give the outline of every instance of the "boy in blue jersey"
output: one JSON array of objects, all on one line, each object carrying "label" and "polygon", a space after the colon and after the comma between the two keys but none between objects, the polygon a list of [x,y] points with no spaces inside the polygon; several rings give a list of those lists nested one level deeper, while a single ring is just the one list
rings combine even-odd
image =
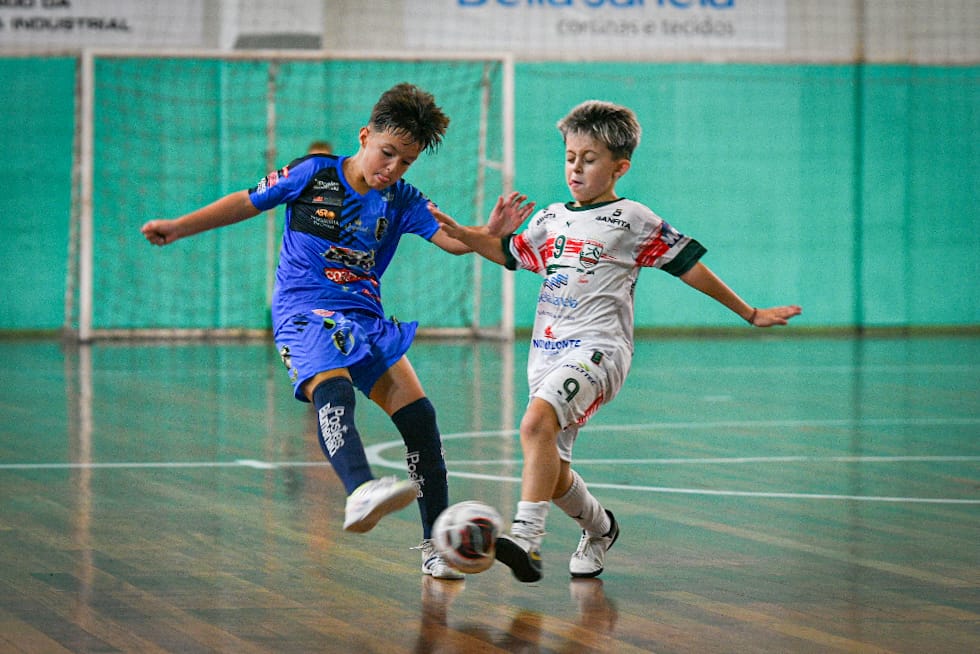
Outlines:
[{"label": "boy in blue jersey", "polygon": [[[361,533],[371,530],[383,515],[404,508],[417,498],[423,527],[422,572],[444,580],[463,577],[440,557],[430,542],[433,521],[448,504],[447,472],[435,412],[406,356],[418,323],[401,323],[385,317],[381,299],[381,279],[403,234],[417,234],[453,255],[468,252],[469,248],[447,235],[429,212],[427,197],[401,178],[422,152],[437,148],[450,122],[431,94],[404,82],[384,92],[374,107],[367,125],[359,130],[359,149],[352,157],[310,154],[263,178],[254,188],[236,192],[174,220],[149,220],[141,230],[149,242],[161,246],[203,231],[239,222],[285,203],[285,223],[272,308],[274,340],[290,376],[296,399],[313,403],[318,415],[318,441],[347,492],[344,530]],[[410,480],[373,477],[354,419],[355,386],[388,414],[406,442],[408,467],[415,469]],[[521,196],[499,199],[491,215],[491,224],[519,225],[530,213]]]}]

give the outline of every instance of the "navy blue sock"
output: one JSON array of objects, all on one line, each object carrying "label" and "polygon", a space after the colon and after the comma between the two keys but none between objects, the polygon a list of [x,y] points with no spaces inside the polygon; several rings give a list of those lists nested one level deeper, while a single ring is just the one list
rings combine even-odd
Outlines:
[{"label": "navy blue sock", "polygon": [[439,430],[437,425],[435,409],[428,399],[424,397],[395,412],[391,417],[406,444],[406,459],[410,476],[419,488],[418,502],[423,528],[423,538],[431,538],[432,526],[436,518],[448,505],[448,485],[447,472]]},{"label": "navy blue sock", "polygon": [[361,484],[373,478],[359,434],[354,423],[355,391],[351,381],[345,377],[333,377],[319,384],[313,392],[313,403],[317,410],[318,424],[318,442],[349,495]]}]

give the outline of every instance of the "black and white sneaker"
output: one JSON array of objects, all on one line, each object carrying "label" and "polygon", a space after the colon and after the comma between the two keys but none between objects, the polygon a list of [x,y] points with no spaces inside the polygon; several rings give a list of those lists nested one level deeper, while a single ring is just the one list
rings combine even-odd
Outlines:
[{"label": "black and white sneaker", "polygon": [[596,577],[602,573],[604,568],[604,555],[613,546],[619,535],[619,526],[612,512],[607,509],[606,512],[610,519],[611,525],[609,530],[604,536],[592,536],[583,530],[578,547],[571,557],[569,564],[569,570],[572,577],[577,578],[591,578]]},{"label": "black and white sneaker", "polygon": [[522,582],[527,583],[539,581],[542,577],[542,561],[539,547],[531,539],[517,534],[512,533],[498,536],[495,547],[495,559],[510,568],[515,578]]}]

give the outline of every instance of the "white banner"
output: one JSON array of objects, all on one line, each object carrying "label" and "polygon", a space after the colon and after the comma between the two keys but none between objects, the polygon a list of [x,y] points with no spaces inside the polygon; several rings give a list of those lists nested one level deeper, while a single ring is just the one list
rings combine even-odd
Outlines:
[{"label": "white banner", "polygon": [[422,49],[504,50],[538,58],[588,58],[628,59],[632,53],[655,52],[672,49],[684,52],[752,48],[773,49],[785,47],[787,18],[785,0],[428,0],[424,3],[411,0],[405,3],[406,45]]},{"label": "white banner", "polygon": [[316,49],[321,46],[323,27],[322,3],[308,0],[279,0],[272,2],[233,0],[28,0],[0,0],[0,50],[21,48],[40,49],[75,49],[85,47],[116,48],[192,48],[228,50],[238,48],[293,48]]},{"label": "white banner", "polygon": [[117,47],[154,47],[173,46],[200,47],[203,41],[203,3],[195,0],[140,1],[112,0],[0,0],[0,48],[19,46],[38,48]]}]

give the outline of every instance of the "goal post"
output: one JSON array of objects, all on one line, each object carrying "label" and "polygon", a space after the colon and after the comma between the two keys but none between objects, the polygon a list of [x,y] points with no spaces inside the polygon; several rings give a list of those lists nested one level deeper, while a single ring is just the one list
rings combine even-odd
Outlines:
[{"label": "goal post", "polygon": [[[306,153],[309,142],[328,139],[339,154],[354,154],[357,134],[382,91],[407,80],[431,92],[452,120],[440,148],[419,158],[405,178],[464,224],[482,224],[499,194],[512,188],[514,171],[514,64],[509,54],[412,54],[401,59],[389,53],[310,51],[264,51],[209,52],[85,50],[79,57],[76,139],[76,198],[73,202],[65,314],[66,330],[83,342],[109,338],[211,338],[267,335],[270,299],[283,223],[282,207],[238,224],[203,233],[159,249],[149,246],[138,230],[147,219],[177,217],[234,191],[251,187],[265,174]],[[401,320],[419,320],[421,336],[513,338],[513,275],[472,255],[454,257],[411,235],[405,235],[382,283],[386,311]]]}]

